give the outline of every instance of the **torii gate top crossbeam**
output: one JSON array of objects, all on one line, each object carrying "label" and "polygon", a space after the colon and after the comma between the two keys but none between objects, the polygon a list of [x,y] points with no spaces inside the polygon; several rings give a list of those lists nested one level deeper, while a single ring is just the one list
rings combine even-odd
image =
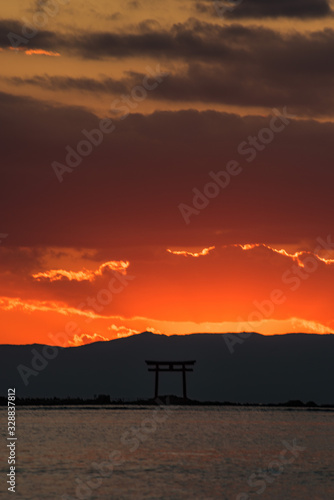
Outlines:
[{"label": "torii gate top crossbeam", "polygon": [[195,360],[189,361],[151,361],[146,360],[146,364],[149,365],[193,365],[197,362]]}]

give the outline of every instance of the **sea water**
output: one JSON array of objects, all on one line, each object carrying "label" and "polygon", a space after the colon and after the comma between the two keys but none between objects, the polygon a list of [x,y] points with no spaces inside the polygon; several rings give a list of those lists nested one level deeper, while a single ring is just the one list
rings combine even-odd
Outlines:
[{"label": "sea water", "polygon": [[[229,499],[237,500],[256,499],[288,499],[334,500],[334,412],[330,410],[244,407],[179,407],[162,405],[158,407],[16,407],[16,493],[8,493],[6,481],[9,470],[6,452],[6,425],[1,425],[2,453],[0,494],[2,498],[12,498],[28,500],[53,499]],[[1,408],[1,422],[6,423],[6,408]]]}]

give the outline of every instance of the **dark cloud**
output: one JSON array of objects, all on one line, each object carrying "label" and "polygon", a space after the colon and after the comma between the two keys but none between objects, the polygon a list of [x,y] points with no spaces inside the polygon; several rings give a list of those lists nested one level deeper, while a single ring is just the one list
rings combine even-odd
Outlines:
[{"label": "dark cloud", "polygon": [[204,14],[210,13],[208,14],[213,14],[217,15],[217,12],[215,8],[213,3],[211,2],[197,1],[194,5],[197,12],[202,13],[200,14],[206,13]]},{"label": "dark cloud", "polygon": [[233,1],[225,0],[204,0],[195,2],[195,7],[198,12],[218,15],[227,19],[234,19],[251,18],[255,19],[264,18],[275,18],[279,17],[298,18],[304,19],[311,18],[320,18],[332,15],[332,13],[329,0],[240,0]]},{"label": "dark cloud", "polygon": [[303,65],[302,58],[299,66],[293,66],[294,52],[290,53],[285,60],[279,57],[272,59],[268,54],[259,54],[259,59],[253,58],[242,66],[233,63],[215,64],[205,64],[191,63],[185,72],[170,74],[165,81],[150,97],[154,99],[170,100],[178,102],[204,102],[209,106],[215,103],[245,107],[262,107],[271,108],[279,106],[288,106],[291,111],[309,116],[331,116],[334,112],[334,98],[332,94],[333,82],[333,68],[323,62],[323,67],[320,60],[321,55],[313,44],[313,54],[309,56],[309,67]]},{"label": "dark cloud", "polygon": [[[304,68],[309,65],[309,70],[316,69],[327,70],[328,59],[332,53],[334,42],[333,29],[303,34],[294,32],[285,34],[261,27],[248,27],[240,25],[220,26],[216,24],[204,23],[192,19],[185,23],[175,24],[169,32],[158,28],[156,23],[148,20],[140,25],[140,32],[124,34],[106,32],[102,33],[87,33],[83,35],[57,35],[48,31],[38,32],[26,45],[30,48],[77,53],[84,57],[95,59],[103,57],[136,57],[147,56],[164,61],[175,59],[222,62],[247,63],[251,57],[255,59],[253,64],[265,62],[270,58],[282,65],[284,61],[288,70],[291,65]],[[19,33],[23,26],[15,22],[8,23],[0,21],[0,47],[7,48],[11,45],[7,35],[9,31]]]},{"label": "dark cloud", "polygon": [[[110,57],[152,57],[166,67],[176,59],[188,62],[190,69],[186,75],[174,75],[169,82],[169,88],[181,86],[180,78],[189,88],[189,94],[208,102],[211,94],[213,98],[211,102],[224,102],[224,93],[237,105],[257,100],[260,105],[269,100],[274,105],[286,99],[286,104],[292,102],[293,96],[303,105],[308,102],[312,103],[319,94],[319,107],[323,109],[324,91],[332,87],[333,66],[328,63],[334,51],[334,31],[329,28],[322,31],[303,33],[292,32],[283,34],[277,31],[260,27],[249,27],[235,24],[228,26],[222,26],[199,22],[193,19],[185,23],[175,24],[170,32],[157,29],[154,23],[148,22],[142,25],[139,32],[130,34],[104,33],[92,33],[78,36],[64,35],[59,36],[49,32],[40,32],[29,41],[29,48],[38,48],[51,51],[77,53],[84,57],[95,59]],[[51,88],[73,88],[105,92],[122,92],[122,85],[132,86],[132,80],[127,77],[118,82],[111,78],[95,82],[91,78],[71,79],[40,76],[28,82]],[[0,46],[8,48],[9,42],[7,37],[8,26],[0,23]],[[206,62],[205,74],[201,74],[198,64]],[[19,25],[12,25],[12,29],[19,31]],[[166,87],[161,86],[155,97]],[[180,96],[186,92],[180,88]],[[312,98],[311,89],[315,91]],[[222,92],[218,91],[221,84]],[[19,84],[18,78],[14,83]]]},{"label": "dark cloud", "polygon": [[[177,101],[215,103],[251,107],[264,107],[287,106],[295,112],[310,116],[321,115],[331,115],[334,111],[334,101],[332,94],[334,67],[328,63],[334,50],[334,31],[330,29],[309,33],[295,33],[282,34],[276,31],[259,27],[248,27],[237,25],[221,27],[193,21],[185,25],[174,26],[174,34],[169,37],[170,50],[175,50],[175,57],[189,59],[186,70],[174,70],[154,92],[150,93],[149,98],[154,99]],[[130,93],[132,89],[143,81],[144,73],[128,72],[119,80],[108,77],[98,80],[90,78],[51,77],[46,75],[29,78],[11,78],[10,83],[17,85],[31,84],[54,90],[67,90],[71,89],[94,92],[119,93]],[[193,36],[189,30],[190,25],[196,26],[198,49],[190,58],[185,57],[191,51],[189,39]],[[180,45],[178,50],[172,48],[174,42]]]},{"label": "dark cloud", "polygon": [[61,48],[66,47],[67,41],[67,37],[64,35],[57,34],[51,31],[45,30],[30,24],[29,25],[16,20],[9,19],[5,20],[0,20],[0,48],[9,48],[26,47],[30,49],[54,50],[57,46]]},{"label": "dark cloud", "polygon": [[315,18],[331,15],[330,1],[328,0],[257,0],[244,0],[234,9],[228,12],[228,17],[235,18],[250,18],[273,17]]},{"label": "dark cloud", "polygon": [[75,90],[91,92],[106,92],[119,93],[127,91],[127,87],[125,81],[119,81],[112,78],[106,78],[100,81],[92,78],[84,77],[78,78],[42,75],[44,76],[37,75],[31,78],[12,77],[7,79],[12,85],[32,85],[55,91],[62,90]]},{"label": "dark cloud", "polygon": [[[51,166],[53,161],[64,163],[67,144],[75,149],[83,138],[82,129],[89,131],[98,127],[100,118],[84,110],[73,107],[54,107],[28,99],[1,94],[1,121],[7,125],[2,133],[3,147],[3,167],[0,206],[5,214],[2,223],[10,237],[5,245],[47,245],[101,248],[114,247],[113,259],[127,258],[120,246],[146,245],[201,244],[215,244],[215,239],[225,243],[248,239],[262,241],[264,233],[269,241],[293,241],[328,234],[332,225],[333,202],[332,187],[334,181],[332,163],[333,124],[299,120],[292,123],[249,163],[238,152],[238,145],[270,124],[270,117],[251,116],[247,117],[209,111],[157,112],[149,116],[133,115],[116,123],[116,129],[77,166],[72,173],[65,174],[63,184],[59,183]],[[201,190],[210,179],[209,172],[225,169],[227,162],[233,159],[239,161],[244,171],[186,226],[178,208],[179,203],[192,204],[193,188]]]},{"label": "dark cloud", "polygon": [[[170,58],[184,59],[205,58],[215,59],[223,57],[227,57],[230,50],[227,43],[222,39],[215,37],[209,26],[202,25],[193,19],[190,23],[174,25],[171,31],[166,31],[162,29],[154,30],[156,23],[148,22],[141,23],[140,27],[141,31],[136,33],[123,34],[111,33],[94,33],[88,34],[79,39],[71,39],[70,46],[74,50],[78,51],[83,57],[91,58],[108,57],[121,57],[148,56],[161,59]],[[219,27],[212,27],[212,30],[219,34]]]},{"label": "dark cloud", "polygon": [[[97,59],[105,57],[136,57],[145,55],[152,57],[167,58],[171,57],[180,58],[207,58],[214,59],[225,57],[229,51],[228,44],[219,38],[221,27],[207,24],[202,24],[193,19],[185,24],[174,25],[171,31],[154,29],[158,23],[147,20],[139,25],[140,32],[124,34],[105,32],[96,32],[75,35],[61,35],[47,31],[39,31],[25,43],[21,42],[19,46],[27,46],[31,49],[40,49],[77,54],[87,58]],[[24,37],[25,30],[24,25],[16,21],[4,21],[0,22],[0,47],[5,48],[12,46],[12,39],[7,37],[9,32]]]}]

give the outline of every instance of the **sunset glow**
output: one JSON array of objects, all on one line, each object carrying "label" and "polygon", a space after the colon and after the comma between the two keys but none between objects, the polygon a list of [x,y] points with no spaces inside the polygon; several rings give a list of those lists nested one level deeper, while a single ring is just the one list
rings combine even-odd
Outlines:
[{"label": "sunset glow", "polygon": [[30,56],[33,55],[42,55],[52,57],[58,57],[61,55],[60,54],[56,52],[48,51],[40,49],[28,49],[21,47],[16,48],[10,47],[9,46],[9,50],[12,50],[22,52],[26,55]]},{"label": "sunset glow", "polygon": [[168,249],[167,248],[167,252],[171,253],[175,255],[181,255],[187,257],[189,256],[194,257],[198,257],[208,255],[211,250],[215,249],[215,247],[213,245],[212,247],[204,248],[202,251],[198,252],[183,251],[179,251]]},{"label": "sunset glow", "polygon": [[129,262],[120,261],[118,262],[114,261],[110,261],[100,265],[97,271],[82,270],[78,272],[61,270],[52,270],[44,272],[37,273],[33,275],[33,278],[39,281],[44,280],[42,279],[48,280],[51,282],[61,280],[64,278],[68,279],[70,281],[74,280],[77,281],[93,281],[97,276],[101,276],[105,270],[112,270],[116,271],[123,272],[128,268]]},{"label": "sunset glow", "polygon": [[268,335],[296,332],[327,334],[334,330],[333,304],[334,300],[333,165],[334,105],[330,64],[334,35],[334,18],[328,0],[304,2],[233,2],[224,8],[224,2],[170,0],[166,2],[58,2],[54,13],[47,2],[4,2],[0,51],[3,59],[1,85],[3,136],[2,220],[0,230],[0,311],[2,343],[15,344],[46,343],[73,346],[135,335],[147,329],[161,335],[255,331]]},{"label": "sunset glow", "polygon": [[304,255],[313,255],[316,259],[320,260],[326,264],[329,265],[334,263],[334,259],[332,259],[321,257],[317,254],[313,254],[312,252],[302,251],[298,251],[293,254],[288,253],[285,249],[277,249],[265,244],[252,244],[238,245],[238,244],[233,246],[239,247],[243,250],[251,250],[255,248],[261,247],[261,246],[275,252],[290,258],[294,261],[297,262],[300,267],[304,267],[303,261],[300,257]]}]

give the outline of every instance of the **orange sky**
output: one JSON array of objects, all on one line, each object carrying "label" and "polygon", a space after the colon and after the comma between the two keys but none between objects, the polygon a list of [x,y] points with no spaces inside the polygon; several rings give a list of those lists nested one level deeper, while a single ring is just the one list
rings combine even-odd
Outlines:
[{"label": "orange sky", "polygon": [[334,266],[332,138],[334,134],[331,55],[334,22],[328,0],[283,3],[252,0],[218,12],[214,1],[169,0],[163,3],[143,1],[89,2],[79,0],[19,1],[1,6],[0,30],[1,86],[2,160],[0,250],[0,293],[1,343],[24,344],[36,342],[69,346],[126,336],[146,330],[169,334],[209,332],[252,331],[267,334],[294,332],[326,333],[333,332]]}]

